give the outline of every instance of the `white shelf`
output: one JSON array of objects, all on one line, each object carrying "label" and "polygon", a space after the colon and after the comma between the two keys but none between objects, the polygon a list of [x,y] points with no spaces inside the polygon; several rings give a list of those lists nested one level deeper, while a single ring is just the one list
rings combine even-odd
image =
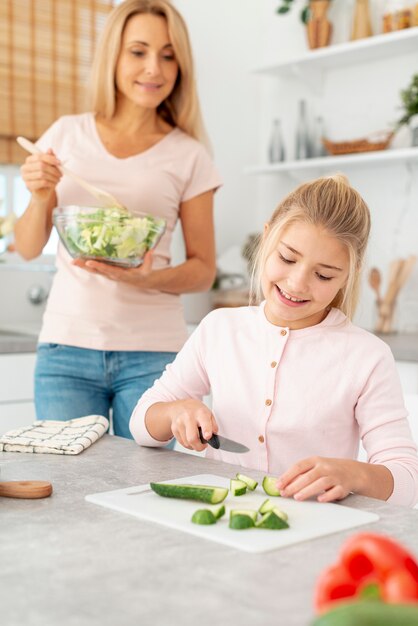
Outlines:
[{"label": "white shelf", "polygon": [[375,152],[361,153],[337,156],[333,156],[281,162],[272,164],[271,163],[254,166],[249,166],[245,171],[249,174],[270,174],[292,172],[315,169],[335,171],[342,167],[355,167],[363,164],[372,165],[377,164],[418,162],[418,147],[409,148],[377,151]]},{"label": "white shelf", "polygon": [[254,69],[254,73],[279,75],[287,77],[294,77],[305,76],[308,71],[318,74],[327,69],[335,69],[350,64],[383,60],[389,57],[415,52],[418,58],[418,26],[408,29],[374,36],[364,39],[337,44],[314,50],[308,51],[299,57],[278,63]]}]

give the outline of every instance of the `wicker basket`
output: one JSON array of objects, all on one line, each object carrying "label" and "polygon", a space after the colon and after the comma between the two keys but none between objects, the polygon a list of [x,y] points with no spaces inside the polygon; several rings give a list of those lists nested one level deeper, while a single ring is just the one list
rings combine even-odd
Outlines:
[{"label": "wicker basket", "polygon": [[351,141],[333,142],[325,138],[321,139],[327,151],[332,155],[339,155],[384,150],[388,147],[394,135],[393,131],[388,131],[386,132],[376,133],[366,138]]}]

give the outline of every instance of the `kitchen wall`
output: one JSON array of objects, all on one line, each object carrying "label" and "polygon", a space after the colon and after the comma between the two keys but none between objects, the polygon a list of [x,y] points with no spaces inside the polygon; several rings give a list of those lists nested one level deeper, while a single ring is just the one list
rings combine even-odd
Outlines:
[{"label": "kitchen wall", "polygon": [[[225,185],[216,197],[216,220],[218,248],[221,252],[231,245],[242,242],[248,233],[260,229],[280,199],[302,180],[282,174],[256,176],[244,174],[245,167],[266,161],[267,148],[273,117],[281,118],[288,158],[294,158],[294,138],[299,98],[306,98],[311,119],[321,114],[325,121],[325,132],[333,140],[355,139],[371,132],[389,128],[399,117],[399,90],[407,86],[417,69],[418,52],[383,60],[344,67],[326,74],[321,94],[310,90],[305,81],[258,75],[250,70],[296,57],[307,50],[304,28],[299,20],[299,9],[303,2],[298,2],[290,14],[283,16],[276,15],[277,0],[176,0],[176,4],[186,19],[191,33],[199,80],[199,89],[206,121],[213,144],[216,162],[223,175]],[[376,265],[387,275],[388,263],[395,257],[418,253],[418,171],[416,161],[414,166],[396,165],[357,167],[344,170],[355,187],[363,194],[371,209],[373,226],[368,258],[368,267]],[[418,332],[418,267],[401,295],[398,320],[402,330]],[[329,16],[334,24],[334,42],[349,40],[354,0],[334,0]],[[367,327],[372,327],[374,315],[372,293],[366,283],[357,318],[358,322]],[[379,14],[384,2],[371,2],[374,32],[381,32]],[[393,147],[408,146],[408,133],[402,132],[394,139]],[[303,175],[305,179],[316,177],[320,172],[313,171]]]}]

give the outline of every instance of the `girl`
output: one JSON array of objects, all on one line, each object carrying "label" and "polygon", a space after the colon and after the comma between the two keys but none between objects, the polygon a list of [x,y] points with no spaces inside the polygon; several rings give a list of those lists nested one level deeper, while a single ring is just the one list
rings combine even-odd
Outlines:
[{"label": "girl", "polygon": [[[206,446],[199,441],[198,425],[206,439],[216,432],[241,442],[251,450],[241,455],[208,448],[207,456],[277,475],[282,495],[301,500],[315,496],[322,503],[340,499],[352,492],[412,507],[418,501],[418,465],[417,448],[412,440],[394,360],[388,346],[377,337],[351,323],[359,293],[360,275],[370,228],[369,211],[364,201],[343,176],[337,175],[301,185],[281,202],[265,229],[255,262],[253,286],[264,301],[258,306],[215,310],[204,319],[166,372],[139,401],[131,418],[130,427],[136,441],[141,445],[161,446],[174,435],[185,448],[203,450]],[[360,437],[368,455],[368,463],[356,461]],[[212,412],[200,401],[210,390],[213,397]]]},{"label": "girl", "polygon": [[[50,235],[52,209],[58,205],[90,205],[93,199],[68,177],[61,178],[58,158],[90,182],[112,193],[132,212],[149,213],[167,219],[166,233],[152,254],[148,254],[142,266],[134,269],[124,269],[93,261],[72,260],[60,244],[57,256],[57,271],[49,298],[39,341],[35,378],[35,400],[38,419],[67,419],[99,413],[107,417],[112,408],[114,434],[130,438],[129,418],[138,398],[160,375],[188,337],[179,295],[183,293],[207,290],[212,285],[216,271],[213,220],[213,196],[220,179],[204,146],[205,137],[196,90],[191,50],[186,26],[181,16],[168,0],[127,0],[110,12],[94,62],[92,86],[92,112],[59,118],[37,142],[44,154],[28,157],[22,168],[22,176],[32,195],[29,206],[15,228],[16,248],[25,259],[39,256]],[[186,254],[185,262],[175,267],[170,267],[170,245],[172,233],[179,218],[181,222]]]}]

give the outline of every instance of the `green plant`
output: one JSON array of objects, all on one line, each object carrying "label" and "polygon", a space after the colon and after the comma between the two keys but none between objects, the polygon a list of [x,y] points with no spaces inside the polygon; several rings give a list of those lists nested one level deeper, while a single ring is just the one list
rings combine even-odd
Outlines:
[{"label": "green plant", "polygon": [[405,89],[401,90],[400,94],[403,105],[404,114],[398,123],[398,127],[408,123],[411,117],[418,114],[418,74],[414,74],[412,78],[410,85]]},{"label": "green plant", "polygon": [[[294,0],[281,0],[281,5],[277,9],[277,14],[284,14],[288,13],[291,9],[293,5]],[[301,21],[305,24],[309,21],[310,15],[309,0],[306,0],[305,5],[301,10],[300,17]],[[310,0],[313,1],[315,0]]]}]

